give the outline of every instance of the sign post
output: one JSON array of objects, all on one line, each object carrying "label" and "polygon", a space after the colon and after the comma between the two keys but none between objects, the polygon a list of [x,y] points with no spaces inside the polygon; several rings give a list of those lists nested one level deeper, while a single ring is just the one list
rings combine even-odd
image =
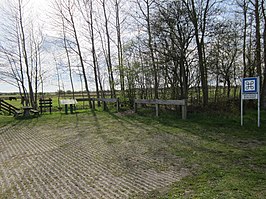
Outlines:
[{"label": "sign post", "polygon": [[243,78],[241,82],[241,126],[243,126],[243,100],[250,100],[257,99],[258,101],[258,127],[260,127],[260,81],[259,77],[250,77],[248,78]]}]

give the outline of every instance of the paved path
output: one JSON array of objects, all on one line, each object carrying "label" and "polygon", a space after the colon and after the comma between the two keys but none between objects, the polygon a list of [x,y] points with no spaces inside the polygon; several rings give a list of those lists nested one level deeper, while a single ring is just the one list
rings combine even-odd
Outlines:
[{"label": "paved path", "polygon": [[[97,133],[97,127],[88,129],[81,126],[74,128],[57,128],[46,126],[40,126],[22,127],[17,125],[15,126],[8,126],[0,128],[0,198],[30,198],[34,199],[41,198],[109,198],[142,198],[151,192],[163,190],[186,175],[187,171],[180,166],[180,161],[163,149],[167,147],[167,143],[176,140],[171,136],[162,137],[159,135],[146,135],[145,142],[132,133],[132,134],[114,139],[115,132],[111,132],[108,138],[106,133]],[[126,126],[128,131],[135,126]]]}]

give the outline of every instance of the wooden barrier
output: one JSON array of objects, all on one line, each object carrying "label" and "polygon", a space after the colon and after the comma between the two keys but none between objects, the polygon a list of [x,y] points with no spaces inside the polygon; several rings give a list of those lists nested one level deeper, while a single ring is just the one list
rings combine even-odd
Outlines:
[{"label": "wooden barrier", "polygon": [[185,99],[183,100],[160,100],[154,99],[156,100],[139,99],[135,99],[134,102],[134,111],[136,114],[137,110],[137,104],[155,104],[156,110],[156,115],[158,118],[159,114],[159,105],[175,105],[182,106],[182,119],[186,119],[187,117],[187,103]]},{"label": "wooden barrier", "polygon": [[6,102],[2,99],[0,99],[0,111],[1,111],[3,110],[8,112],[10,114],[8,115],[14,114],[16,116],[19,112],[19,110],[21,110],[16,107]]},{"label": "wooden barrier", "polygon": [[[107,110],[107,103],[116,103],[117,112],[119,112],[120,105],[119,98],[90,98],[90,100],[92,103],[92,108],[94,111],[95,107],[95,101],[99,102],[103,102],[103,109],[106,110]],[[87,98],[78,98],[75,100],[80,101],[89,101],[89,99]]]},{"label": "wooden barrier", "polygon": [[119,108],[120,106],[119,102],[119,98],[91,98],[92,103],[93,101],[92,106],[92,108],[95,109],[95,101],[99,102],[103,102],[103,109],[106,110],[107,110],[107,103],[116,103],[117,112],[119,112]]}]

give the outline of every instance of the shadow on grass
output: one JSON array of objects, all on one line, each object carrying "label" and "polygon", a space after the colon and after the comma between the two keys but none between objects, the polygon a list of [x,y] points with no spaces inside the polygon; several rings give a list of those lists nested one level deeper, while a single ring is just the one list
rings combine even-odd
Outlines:
[{"label": "shadow on grass", "polygon": [[[90,125],[94,126],[104,141],[109,142],[112,137],[106,130],[104,125],[106,121],[113,125],[118,125],[111,128],[116,134],[116,128],[122,128],[121,135],[124,136],[124,130],[129,132],[135,133],[134,128],[142,129],[150,134],[173,134],[174,136],[166,140],[171,152],[177,156],[185,159],[187,168],[192,171],[192,175],[175,184],[173,189],[166,198],[182,198],[185,192],[188,196],[187,198],[221,198],[245,198],[255,196],[266,192],[261,191],[265,186],[266,179],[265,174],[265,144],[265,137],[266,111],[262,112],[262,127],[257,129],[256,111],[247,111],[245,116],[244,127],[240,127],[240,117],[231,114],[225,115],[210,114],[201,113],[189,114],[187,120],[181,120],[181,113],[169,111],[161,111],[159,117],[156,117],[153,109],[140,109],[137,115],[132,112],[124,113],[117,113],[112,110],[105,112],[98,110],[87,110],[81,111],[73,115],[66,115],[62,113],[54,113],[51,115],[44,115],[37,118],[29,118],[25,120],[14,120],[14,118],[6,118],[7,124],[1,121],[0,126],[7,125],[49,125],[59,128],[65,125],[74,129],[81,126],[79,137],[91,132],[86,128]],[[257,140],[260,142],[248,142],[251,140]],[[145,137],[140,138],[145,140]],[[159,139],[164,137],[158,137]]]},{"label": "shadow on grass", "polygon": [[214,113],[194,113],[188,114],[188,120],[181,120],[181,113],[177,113],[173,111],[162,111],[159,117],[156,117],[153,110],[141,109],[143,110],[139,110],[137,114],[124,115],[121,117],[114,114],[109,114],[116,118],[118,118],[128,122],[134,123],[136,121],[150,125],[155,126],[159,123],[164,126],[171,127],[184,130],[188,132],[202,136],[208,135],[211,133],[219,134],[220,133],[230,136],[235,136],[245,138],[249,138],[266,139],[266,112],[264,111],[261,112],[261,126],[259,129],[257,126],[257,115],[256,111],[247,111],[247,113],[244,117],[244,126],[240,126],[240,116],[231,114],[222,114],[218,115]]},{"label": "shadow on grass", "polygon": [[120,116],[119,115],[110,113],[112,117],[132,124],[137,123],[141,125],[141,123],[152,127],[163,133],[166,132],[182,138],[182,140],[174,140],[175,144],[172,150],[176,155],[186,159],[186,166],[192,171],[192,175],[179,182],[174,186],[172,191],[167,196],[161,198],[183,198],[185,192],[189,198],[197,197],[212,198],[224,195],[225,198],[230,196],[242,198],[264,195],[263,187],[265,187],[265,166],[266,118],[266,111],[261,111],[261,128],[257,127],[257,111],[247,111],[244,117],[244,126],[240,127],[240,116],[229,114],[222,114],[220,115],[208,113],[201,113],[189,114],[187,120],[183,120],[172,112],[161,112],[160,116],[156,117],[154,111],[145,109],[146,110],[139,110],[138,114],[132,114]]},{"label": "shadow on grass", "polygon": [[16,118],[12,116],[0,115],[0,128],[3,128],[7,126],[11,125],[13,126],[18,125],[22,123],[22,121],[20,120],[14,119]]}]

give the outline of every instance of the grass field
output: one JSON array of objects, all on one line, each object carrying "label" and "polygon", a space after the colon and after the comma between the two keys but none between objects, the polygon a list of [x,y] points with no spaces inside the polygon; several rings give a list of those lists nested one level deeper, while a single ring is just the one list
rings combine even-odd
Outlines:
[{"label": "grass field", "polygon": [[266,112],[262,112],[262,127],[257,129],[256,112],[248,110],[244,122],[244,127],[240,126],[240,117],[228,114],[219,115],[215,114],[189,114],[187,121],[181,120],[181,116],[171,113],[162,112],[160,117],[156,118],[153,111],[145,109],[136,114],[129,111],[121,113],[84,110],[72,115],[67,115],[60,113],[46,114],[38,118],[24,119],[15,119],[9,116],[0,116],[0,182],[2,186],[0,190],[0,198],[34,198],[38,197],[63,198],[157,198],[165,199],[170,198],[266,198]]}]

